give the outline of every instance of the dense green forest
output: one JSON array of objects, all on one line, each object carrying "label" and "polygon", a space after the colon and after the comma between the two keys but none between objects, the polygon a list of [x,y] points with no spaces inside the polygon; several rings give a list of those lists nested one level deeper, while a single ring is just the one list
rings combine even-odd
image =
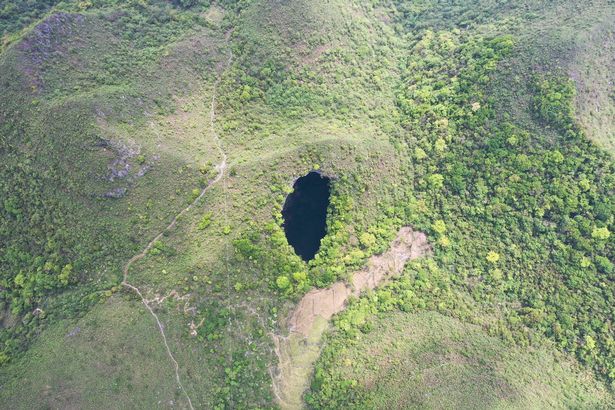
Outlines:
[{"label": "dense green forest", "polygon": [[[320,352],[301,400],[308,408],[542,408],[609,408],[615,387],[615,165],[610,137],[615,129],[613,89],[602,77],[615,62],[608,57],[615,13],[613,2],[461,0],[371,1],[160,0],[0,1],[0,360],[0,407],[99,407],[114,403],[116,407],[287,408],[274,384],[282,363],[279,341],[289,337],[288,318],[306,293],[346,281],[386,250],[404,225],[426,234],[433,252],[407,264],[400,276],[349,301],[318,344]],[[326,233],[315,258],[305,263],[285,239],[282,209],[296,179],[314,169],[332,178]]]}]

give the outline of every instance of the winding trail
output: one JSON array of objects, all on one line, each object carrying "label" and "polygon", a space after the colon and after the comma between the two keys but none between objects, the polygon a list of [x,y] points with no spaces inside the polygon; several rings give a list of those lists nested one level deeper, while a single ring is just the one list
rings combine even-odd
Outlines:
[{"label": "winding trail", "polygon": [[[222,159],[220,163],[216,166],[217,174],[201,191],[199,195],[186,208],[182,209],[164,229],[148,243],[144,249],[139,254],[135,255],[124,265],[123,272],[123,278],[121,285],[137,294],[156,322],[168,355],[174,367],[176,383],[184,394],[188,402],[190,409],[194,410],[191,398],[181,383],[179,362],[178,363],[169,346],[165,331],[165,327],[151,306],[149,300],[145,298],[140,289],[128,282],[129,270],[133,264],[145,257],[152,248],[156,242],[160,240],[165,233],[173,228],[181,217],[187,213],[202,199],[206,192],[221,180],[224,176],[227,167],[227,155],[223,148],[220,137],[215,128],[216,116],[216,102],[217,90],[224,74],[231,65],[233,57],[232,50],[229,49],[229,56],[222,71],[218,75],[213,87],[210,109],[210,128],[217,148]],[[232,31],[228,31],[225,36],[225,40],[228,42]],[[225,209],[226,207],[226,196],[225,198]]]}]

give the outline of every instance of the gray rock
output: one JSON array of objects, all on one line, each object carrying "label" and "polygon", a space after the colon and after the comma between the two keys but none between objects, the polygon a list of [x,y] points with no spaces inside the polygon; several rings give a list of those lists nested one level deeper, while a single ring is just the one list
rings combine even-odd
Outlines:
[{"label": "gray rock", "polygon": [[123,197],[126,195],[127,189],[124,187],[117,187],[106,193],[104,195],[105,198],[109,198],[118,199]]}]

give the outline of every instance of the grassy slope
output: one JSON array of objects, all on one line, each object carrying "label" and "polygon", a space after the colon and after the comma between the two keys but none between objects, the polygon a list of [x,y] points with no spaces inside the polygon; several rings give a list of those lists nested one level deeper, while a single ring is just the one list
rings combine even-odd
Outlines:
[{"label": "grassy slope", "polygon": [[[159,256],[148,256],[131,268],[129,280],[150,297],[176,291],[183,299],[155,307],[165,325],[170,345],[180,365],[180,376],[195,406],[250,406],[272,404],[268,369],[275,361],[266,332],[271,330],[276,314],[271,308],[282,303],[270,288],[275,277],[259,267],[236,263],[230,240],[271,220],[279,210],[282,190],[292,185],[293,179],[317,166],[328,174],[352,177],[373,189],[351,191],[354,200],[364,205],[355,211],[356,221],[348,229],[369,226],[379,213],[375,208],[391,201],[384,182],[395,174],[398,164],[382,127],[366,114],[377,107],[376,114],[393,110],[393,98],[370,98],[360,87],[373,87],[371,77],[353,76],[360,64],[368,63],[384,70],[388,64],[363,51],[361,62],[352,59],[356,52],[343,31],[342,17],[351,13],[342,2],[336,3],[340,16],[323,5],[306,2],[280,10],[272,5],[257,3],[241,13],[233,34],[235,61],[223,75],[219,92],[216,123],[233,172],[211,190],[162,240],[166,250]],[[148,230],[132,231],[135,242],[143,244],[190,196],[183,193],[198,185],[197,167],[202,163],[219,161],[206,149],[212,140],[208,126],[212,71],[202,76],[187,71],[185,78],[197,78],[202,82],[183,85],[181,69],[192,64],[207,65],[208,35],[220,43],[224,32],[201,29],[186,32],[181,39],[165,46],[159,63],[150,69],[151,61],[125,75],[130,85],[136,75],[137,85],[151,85],[151,79],[141,71],[156,73],[156,87],[140,98],[136,96],[96,117],[95,131],[133,140],[160,157],[159,162],[177,160],[166,175],[158,162],[123,199],[104,203],[102,209],[121,231],[123,220],[149,220]],[[60,330],[43,332],[25,358],[3,370],[11,388],[3,391],[2,400],[8,402],[27,392],[18,388],[20,378],[42,373],[53,379],[54,368],[73,368],[72,360],[52,355],[40,366],[30,357],[48,346],[59,344],[62,351],[91,349],[87,339],[68,339]],[[101,341],[109,331],[114,340],[131,340],[130,314],[113,314],[129,295],[118,294],[81,319],[56,326],[71,328],[77,325]],[[241,98],[245,83],[258,67],[248,61],[255,56],[241,48],[253,47],[285,63],[276,69],[283,75],[272,84],[260,84],[264,98]],[[95,403],[101,398],[87,387],[92,383],[91,375],[79,372],[70,389],[56,386],[57,401],[69,395],[78,403]],[[55,100],[73,99],[71,90],[88,79],[75,79],[75,86],[62,59],[46,70],[45,75],[61,84],[46,88],[58,90]],[[139,383],[118,384],[111,376],[95,381],[111,400],[133,400],[133,406],[144,397],[130,393]],[[182,399],[168,370],[173,368],[168,358],[158,364],[166,371],[148,372],[152,385],[167,385],[163,400]],[[161,339],[155,325],[138,331],[147,348],[161,347]],[[117,363],[115,371],[125,375],[143,366],[138,357],[127,356]],[[119,95],[114,87],[101,87],[99,93],[88,91],[84,96],[99,104]],[[96,25],[95,17],[90,17],[88,42],[108,44],[107,33]],[[300,33],[317,26],[311,37],[290,38],[280,18],[292,18]],[[311,61],[327,50],[312,41],[324,43],[330,39],[341,46],[316,65]],[[373,43],[367,20],[362,19],[359,34],[370,38],[353,38],[355,42]],[[119,245],[123,252],[112,253],[115,270],[129,258],[130,250]],[[150,120],[150,109],[136,106],[161,103],[163,112]],[[197,338],[189,336],[189,323],[205,320]],[[197,228],[200,218],[210,212],[212,223],[203,230]],[[99,344],[102,356],[113,356],[114,344]],[[188,88],[175,99],[166,87],[173,85]],[[309,69],[320,70],[301,85],[296,83]],[[226,59],[228,48],[220,52],[214,47],[214,62]],[[91,320],[94,314],[109,318],[104,326]],[[48,395],[35,395],[38,405],[49,403]],[[306,10],[313,10],[312,20],[306,23],[301,15]],[[104,161],[88,159],[93,165],[105,169]],[[45,386],[33,384],[28,388],[39,392]],[[338,83],[341,68],[348,82]],[[262,21],[276,22],[280,25],[269,28]],[[83,64],[99,64],[93,56]],[[82,179],[77,186],[93,186]],[[383,70],[380,83],[390,74]],[[99,94],[109,89],[111,97]],[[134,303],[130,309],[144,310]],[[284,53],[294,59],[285,62]],[[382,85],[370,91],[383,91]]]},{"label": "grassy slope", "polygon": [[36,343],[18,367],[12,368],[13,378],[2,387],[13,395],[10,403],[4,399],[3,407],[20,409],[49,407],[56,408],[95,408],[108,407],[123,408],[135,406],[172,408],[174,402],[184,408],[183,397],[175,389],[173,369],[166,365],[168,358],[157,333],[150,330],[156,326],[152,318],[140,305],[138,301],[115,298],[106,304],[97,306],[83,319],[75,324],[67,322],[57,324],[44,335],[44,343]]},{"label": "grassy slope", "polygon": [[347,310],[336,317],[316,367],[311,388],[304,397],[311,408],[457,408],[466,409],[481,407],[505,409],[540,408],[608,408],[614,400],[607,386],[569,355],[561,353],[553,343],[528,329],[524,330],[532,342],[519,344],[513,337],[502,338],[498,328],[503,323],[501,310],[474,299],[465,289],[456,287],[447,272],[438,268],[434,259],[409,264],[402,275],[389,284],[352,302]]},{"label": "grassy slope", "polygon": [[[266,333],[275,329],[275,320],[290,307],[275,290],[275,276],[284,273],[284,265],[271,269],[237,258],[230,241],[275,220],[284,192],[296,177],[317,166],[331,175],[341,175],[338,189],[359,204],[347,216],[347,242],[356,246],[358,234],[371,226],[377,228],[384,214],[391,216],[389,205],[405,200],[397,188],[406,181],[390,138],[402,133],[396,118],[395,93],[405,44],[386,13],[346,2],[304,1],[282,3],[257,0],[237,14],[214,7],[197,26],[181,11],[169,34],[165,22],[130,20],[135,24],[126,29],[112,10],[85,13],[87,20],[65,35],[68,47],[50,60],[41,75],[25,83],[21,57],[33,53],[16,44],[2,54],[2,64],[13,74],[9,101],[29,107],[33,98],[38,105],[21,113],[23,129],[29,129],[33,156],[40,155],[40,164],[57,172],[48,182],[56,184],[60,173],[73,188],[73,196],[58,195],[78,224],[82,242],[95,248],[104,242],[84,279],[97,281],[101,273],[110,279],[98,287],[104,291],[116,283],[121,266],[190,201],[191,190],[203,183],[200,166],[219,162],[208,123],[212,84],[231,48],[234,52],[233,64],[223,75],[219,92],[216,123],[233,172],[217,185],[162,239],[166,250],[160,255],[150,255],[131,268],[129,279],[151,297],[175,291],[185,299],[156,306],[180,368],[180,376],[195,406],[264,407],[272,404],[268,369],[276,362]],[[161,338],[152,319],[130,294],[122,292],[107,299],[81,319],[70,319],[41,334],[25,357],[3,368],[0,404],[35,398],[34,407],[70,402],[92,407],[107,400],[133,406],[147,402],[175,400],[181,408],[187,405],[174,382],[171,362],[161,353]],[[118,200],[101,200],[87,195],[119,187],[103,180],[113,154],[91,147],[100,136],[140,146],[147,161],[154,161],[151,171],[128,187],[128,195]],[[91,355],[92,341],[104,341],[94,348],[104,358],[112,358],[116,352],[139,343],[142,349],[160,355],[155,366],[130,353],[95,374],[97,358]],[[68,338],[66,332],[78,325],[89,338]],[[204,214],[211,212],[213,222],[203,230],[196,227]],[[203,321],[197,337],[189,336],[189,323]],[[70,386],[58,383],[61,372],[75,375]],[[309,273],[315,283],[324,275],[317,265]],[[336,266],[344,253],[322,257]],[[143,40],[123,40],[132,33],[148,33]],[[81,162],[74,167],[63,160],[67,153]],[[449,22],[437,14],[420,18]],[[233,27],[229,49],[223,36]],[[101,237],[102,226],[109,226],[109,239]],[[142,327],[133,328],[133,317],[142,318]],[[48,379],[53,395],[44,395]],[[56,144],[61,138],[69,142],[65,148]],[[47,115],[49,111],[58,113],[53,122]],[[28,388],[21,388],[20,380],[29,380]],[[69,351],[81,352],[67,360]],[[129,161],[138,169],[136,156]],[[491,4],[490,12],[501,12]]]},{"label": "grassy slope", "polygon": [[[490,10],[482,20],[483,24],[496,21],[494,25],[486,24],[471,28],[483,33],[514,33],[516,47],[510,57],[501,61],[489,84],[487,101],[495,107],[496,117],[499,121],[510,121],[525,127],[540,138],[534,141],[535,146],[547,147],[561,138],[559,132],[536,120],[532,112],[532,78],[537,74],[567,75],[570,66],[574,66],[578,46],[591,32],[594,38],[608,35],[608,30],[604,26],[604,16],[612,16],[612,7],[602,2],[595,2],[591,8],[565,2],[550,4],[536,2],[521,12],[515,7],[498,7],[496,13],[489,9],[491,2],[479,2],[479,6],[468,12],[485,16],[484,10]],[[363,311],[356,316],[340,316],[337,332],[331,336],[332,342],[325,350],[318,367],[322,373],[317,373],[313,390],[308,399],[315,408],[328,408],[355,400],[359,407],[377,407],[398,406],[405,393],[416,394],[411,400],[412,406],[436,408],[456,405],[441,400],[460,400],[455,404],[462,407],[472,407],[474,396],[482,394],[485,401],[495,396],[489,384],[478,390],[470,391],[473,387],[460,382],[458,369],[440,373],[442,383],[457,383],[458,389],[429,391],[423,390],[411,380],[405,386],[402,380],[411,370],[405,367],[399,377],[392,382],[385,378],[367,386],[369,401],[360,393],[364,386],[360,381],[355,390],[352,380],[373,380],[379,377],[378,365],[361,363],[378,344],[375,335],[359,336],[358,346],[352,346],[350,354],[345,347],[354,343],[353,333],[344,336],[347,327],[361,329],[360,325],[353,325],[353,318],[361,323],[363,316],[372,317]],[[516,279],[523,283],[528,278],[533,284],[518,301],[505,295],[512,295],[511,289],[491,294],[482,291],[490,286],[487,278],[474,271],[480,263],[480,256],[470,257],[479,249],[486,251],[513,232],[512,225],[502,230],[502,234],[498,239],[483,243],[486,230],[493,230],[494,226],[480,228],[480,224],[468,223],[474,217],[450,209],[433,212],[439,217],[443,215],[447,225],[464,226],[460,232],[446,232],[456,249],[454,257],[442,247],[437,253],[438,259],[451,273],[447,281],[457,282],[459,274],[463,276],[461,291],[464,300],[476,299],[489,313],[478,318],[464,313],[463,304],[444,292],[440,284],[429,283],[427,278],[426,292],[433,292],[427,308],[446,312],[480,324],[491,332],[500,333],[497,329],[504,317],[527,304],[523,299],[536,290],[548,292],[541,282],[562,283],[562,276],[551,267],[527,266]],[[554,390],[549,393],[551,402],[542,402],[530,392],[531,387],[522,392],[520,402],[510,401],[499,404],[505,408],[512,406],[516,408],[554,406],[559,407],[580,405],[573,400],[578,398],[584,407],[596,406],[593,400],[599,397],[598,402],[607,407],[612,403],[612,397],[599,386],[600,393],[591,390],[576,397],[568,396],[572,401],[559,401],[557,391],[563,392],[575,377],[574,372],[564,377],[566,382],[555,381]],[[454,27],[458,21],[450,10],[453,6],[443,5],[426,6],[427,12],[415,12],[422,17],[416,19],[419,27]],[[375,327],[377,335],[400,331],[396,325],[385,317],[371,318],[367,327]],[[519,243],[528,255],[533,246],[518,239],[506,245],[505,253],[511,257]],[[372,302],[372,309],[379,310],[378,303],[386,306],[391,294],[375,295],[375,301],[382,297],[382,302]],[[392,343],[388,355],[403,355],[406,348]],[[606,322],[600,322],[606,329],[610,329],[611,308],[606,305]],[[351,356],[350,365],[337,360],[337,354],[346,357],[347,352]],[[608,274],[594,283],[599,288],[610,280]],[[423,392],[434,400],[421,403],[418,398]],[[599,300],[610,298],[608,290],[602,297],[599,289],[594,295]],[[540,336],[527,329],[529,340],[541,340]],[[453,196],[461,209],[465,206],[462,197]],[[498,133],[498,125],[492,121],[489,132]],[[437,330],[432,335],[436,338],[446,335],[446,331]],[[511,275],[514,269],[510,264],[503,269]],[[488,179],[491,171],[487,166],[483,173]],[[608,113],[597,120],[608,122]],[[590,69],[588,74],[598,77],[598,72]],[[590,43],[584,47],[597,52]],[[462,264],[471,269],[464,274]],[[579,112],[582,124],[585,113]],[[356,357],[362,357],[357,364],[353,361]],[[404,300],[403,290],[397,296]],[[483,138],[477,130],[475,138]],[[466,144],[473,140],[466,135]],[[347,366],[347,370],[340,370],[340,365]],[[553,337],[553,332],[547,331],[548,336]],[[543,349],[553,349],[552,344]],[[587,85],[592,84],[592,80],[587,80]],[[606,356],[607,362],[611,361],[610,356]],[[414,357],[418,362],[420,368],[421,360]],[[482,146],[486,153],[488,146]],[[451,19],[443,19],[444,14]],[[608,94],[608,86],[603,92]]]},{"label": "grassy slope", "polygon": [[[613,90],[612,68],[613,64],[612,40],[613,12],[608,2],[594,1],[590,4],[582,5],[563,1],[552,4],[535,3],[532,8],[524,13],[518,13],[506,21],[504,27],[519,38],[517,46],[521,51],[515,59],[501,68],[502,87],[501,110],[511,112],[518,121],[525,121],[523,109],[518,111],[517,107],[523,107],[526,93],[522,91],[526,80],[535,71],[566,76],[571,78],[575,83],[576,91],[575,104],[577,120],[587,136],[607,151],[613,153],[613,127],[614,119],[612,94]],[[506,98],[512,90],[514,95]]]},{"label": "grassy slope", "polygon": [[588,135],[612,154],[615,153],[615,76],[615,32],[613,28],[615,24],[615,18],[612,14],[606,13],[603,18],[598,20],[591,30],[579,39],[575,57],[569,70],[571,76],[576,82],[578,93],[576,102],[579,121]]},{"label": "grassy slope", "polygon": [[[218,22],[206,16],[199,25],[167,24],[163,30],[143,21],[143,16],[129,8],[123,11],[107,10],[79,15],[53,15],[19,42],[2,54],[4,94],[11,105],[3,105],[3,115],[13,120],[5,124],[11,138],[4,156],[7,175],[11,175],[12,163],[27,157],[37,158],[30,174],[43,175],[45,191],[37,193],[44,202],[59,196],[55,211],[66,216],[73,240],[65,246],[72,250],[71,258],[87,258],[78,272],[80,287],[35,302],[46,314],[49,324],[59,317],[72,317],[97,301],[105,301],[119,281],[123,264],[170,221],[175,214],[193,200],[192,191],[200,188],[213,173],[210,164],[219,161],[219,155],[213,144],[209,122],[209,108],[216,71],[222,57],[223,31],[215,27]],[[77,374],[72,384],[58,386],[54,400],[69,400],[94,408],[97,400],[104,400],[92,386],[105,390],[94,373],[78,377],[79,372],[92,366],[78,364],[93,359],[91,339],[130,340],[136,330],[129,325],[143,307],[113,298],[76,323],[95,336],[72,341],[80,347],[66,346],[65,335],[54,329],[42,334],[33,350],[58,345],[61,354],[49,355],[45,364],[25,358],[11,369],[3,368],[2,381],[18,388],[20,383],[12,384],[21,367],[39,374],[39,367],[49,363],[49,379],[56,380],[55,369],[65,368]],[[109,140],[118,146],[137,147],[138,152],[127,159],[131,167],[129,177],[108,181],[109,167],[120,154],[113,147],[99,145],[101,140]],[[146,349],[162,349],[161,339],[151,318],[146,316],[149,325],[135,334]],[[175,389],[170,364],[160,371],[145,370],[149,378],[155,373],[173,394]],[[132,386],[105,377],[110,394],[120,395]],[[127,189],[127,195],[120,199],[102,199],[102,194],[118,187]],[[66,360],[66,353],[81,347],[84,354],[71,363]],[[121,374],[129,374],[139,362],[134,355],[135,361],[122,373],[123,360],[115,362]],[[40,393],[38,407],[50,402],[50,397]],[[118,346],[102,343],[110,357]],[[144,165],[152,167],[142,178],[136,174]],[[3,390],[3,401],[13,401],[10,391]],[[44,60],[44,66],[31,65],[36,57]],[[91,317],[107,317],[105,325]],[[31,380],[42,383],[45,378],[31,376]],[[143,24],[153,30],[144,36]],[[121,308],[126,314],[115,314]],[[143,399],[131,394],[138,402]],[[83,283],[95,283],[90,288]]]},{"label": "grassy slope", "polygon": [[553,347],[529,348],[511,347],[498,338],[490,336],[479,327],[432,312],[410,313],[394,312],[375,319],[369,333],[360,336],[332,359],[331,367],[345,380],[353,381],[365,395],[358,408],[452,408],[467,409],[479,407],[497,409],[550,408],[593,408],[605,404],[606,392],[594,383],[589,375],[580,371],[572,361],[553,353]]},{"label": "grassy slope", "polygon": [[[216,161],[217,153],[208,137],[208,119],[204,113],[219,51],[211,29],[197,28],[198,40],[189,45],[179,41],[175,49],[166,50],[165,42],[148,48],[125,39],[116,31],[121,23],[111,11],[82,16],[61,14],[52,16],[44,22],[47,31],[35,28],[20,43],[3,53],[4,94],[10,103],[3,105],[3,115],[12,120],[4,123],[9,147],[4,155],[7,175],[13,165],[28,158],[32,173],[40,176],[47,190],[40,197],[57,196],[68,227],[75,228],[69,241],[73,248],[71,258],[84,260],[84,272],[77,273],[84,280],[116,279],[124,257],[130,255],[180,209],[189,202],[192,189],[198,187],[204,177],[198,170],[202,164]],[[133,151],[126,161],[131,167],[129,176],[109,181],[110,168],[126,149]],[[117,188],[128,190],[128,195],[120,201],[101,197]],[[159,71],[173,72],[173,78],[157,79]],[[147,171],[148,178],[141,178],[138,171]],[[173,35],[179,38],[181,31],[176,28]],[[127,21],[140,17],[128,14]],[[157,88],[150,87],[155,80]],[[175,138],[166,138],[170,132]]]}]

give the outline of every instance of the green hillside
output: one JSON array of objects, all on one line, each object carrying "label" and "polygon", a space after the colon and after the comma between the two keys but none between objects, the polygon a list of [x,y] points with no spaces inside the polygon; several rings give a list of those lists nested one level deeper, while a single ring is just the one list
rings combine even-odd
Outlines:
[{"label": "green hillside", "polygon": [[[374,319],[369,332],[355,339],[337,338],[330,342],[321,359],[327,370],[321,369],[316,373],[317,393],[308,399],[315,407],[336,408],[489,408],[497,409],[556,408],[607,408],[608,394],[572,363],[550,351],[554,346],[522,348],[505,345],[500,339],[488,335],[475,325],[470,325],[435,312],[408,313],[396,312]],[[332,346],[347,346],[343,350]]]},{"label": "green hillside", "polygon": [[[614,5],[611,1],[381,0],[258,0],[0,1],[0,408],[287,408],[274,386],[281,358],[278,342],[289,334],[287,319],[308,291],[351,279],[374,256],[386,251],[403,225],[426,233],[434,253],[408,265],[399,278],[349,303],[317,346],[321,351],[307,392],[296,400],[314,408],[609,408],[615,401],[615,266],[615,170]],[[332,178],[326,235],[315,258],[307,263],[297,256],[285,237],[281,210],[295,180],[314,169]]]}]

